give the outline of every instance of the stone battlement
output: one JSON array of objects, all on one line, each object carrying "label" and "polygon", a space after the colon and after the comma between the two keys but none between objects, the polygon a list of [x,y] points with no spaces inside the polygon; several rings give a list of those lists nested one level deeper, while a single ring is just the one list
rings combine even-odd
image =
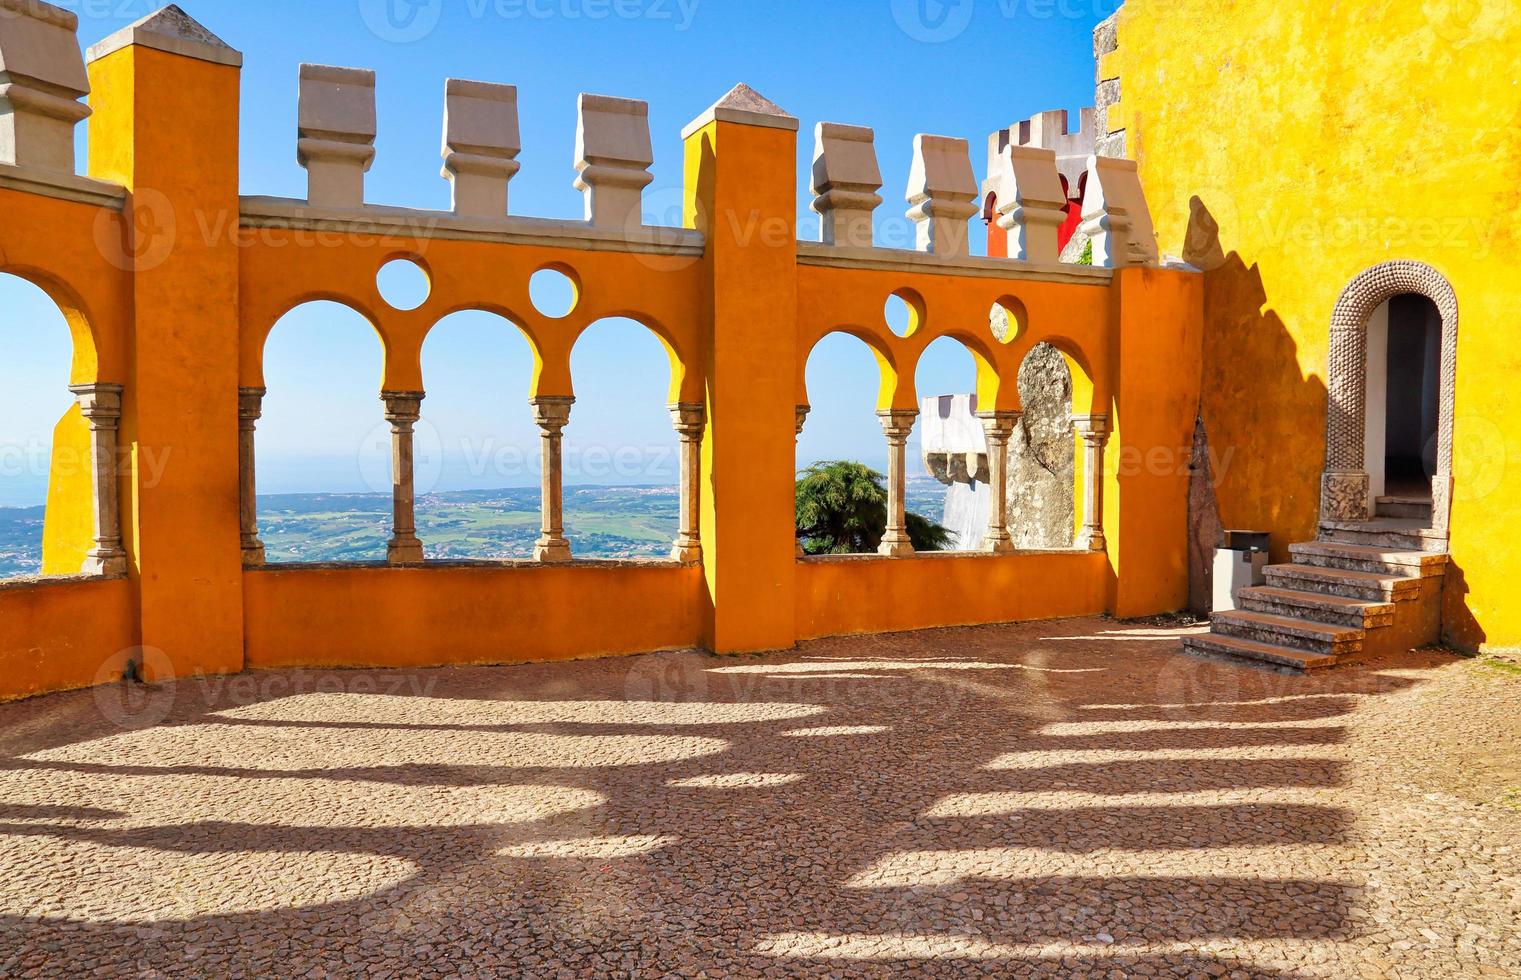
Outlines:
[{"label": "stone battlement", "polygon": [[[377,155],[376,74],[362,68],[301,65],[294,156],[308,174],[306,199],[239,196],[237,105],[242,55],[173,6],[81,53],[73,14],[40,2],[0,0],[0,269],[39,284],[62,308],[73,332],[75,409],[58,426],[54,449],[96,461],[89,473],[55,472],[48,508],[44,567],[58,577],[0,589],[0,698],[117,680],[130,668],[151,680],[256,667],[446,664],[558,659],[691,647],[729,653],[791,646],[802,638],[1104,612],[1133,617],[1182,605],[1187,478],[1170,472],[1121,473],[1105,452],[1190,445],[1199,371],[1156,372],[1156,359],[1198,360],[1202,297],[1197,274],[1160,265],[1135,164],[1092,159],[1086,224],[1095,236],[1094,268],[1058,263],[1055,225],[1064,207],[1056,151],[1012,142],[997,156],[998,218],[1013,245],[1007,258],[971,257],[967,241],[979,194],[966,139],[920,134],[903,200],[916,229],[914,249],[878,248],[870,234],[883,183],[870,128],[823,122],[812,133],[811,182],[822,241],[796,241],[799,121],[745,85],[737,86],[685,127],[682,227],[652,225],[645,213],[654,139],[644,101],[589,93],[580,97],[572,184],[585,198],[581,220],[540,219],[512,188],[521,148],[516,87],[496,81],[449,79],[441,94],[440,173],[453,192],[449,211],[406,210],[372,200],[365,178]],[[344,304],[370,322],[384,354],[375,410],[392,438],[393,521],[386,564],[267,565],[259,535],[254,448],[265,398],[264,342],[287,312],[317,300]],[[1074,370],[1072,411],[1087,422],[1092,451],[1081,473],[1085,536],[1070,550],[1018,553],[1008,535],[1003,495],[994,495],[983,552],[917,561],[904,527],[905,448],[920,407],[914,372],[927,346],[943,337],[964,344],[978,364],[978,413],[993,481],[1008,471],[1008,443],[1021,411],[1018,371],[1036,344],[1056,346]],[[462,309],[501,315],[530,343],[536,368],[522,399],[542,434],[541,532],[533,562],[432,562],[414,521],[413,428],[428,413],[421,347],[437,322]],[[629,564],[577,561],[563,531],[562,435],[576,420],[572,351],[589,326],[609,317],[635,319],[657,336],[671,357],[670,411],[681,448],[681,519],[670,560]],[[890,457],[888,525],[881,553],[848,563],[797,558],[794,525],[795,440],[808,414],[807,360],[821,339],[839,331],[859,337],[877,357],[878,414]],[[428,296],[413,310],[391,306],[378,291],[377,271],[401,259],[425,272]],[[534,307],[527,283],[550,268],[575,286],[571,311],[552,317]],[[908,331],[895,333],[882,313],[891,295],[914,311]],[[74,126],[89,121],[89,156],[81,172],[73,153]]]}]

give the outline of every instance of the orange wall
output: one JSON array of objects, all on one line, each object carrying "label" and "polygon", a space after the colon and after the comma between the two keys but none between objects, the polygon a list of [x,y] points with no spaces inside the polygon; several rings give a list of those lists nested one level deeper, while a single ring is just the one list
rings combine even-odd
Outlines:
[{"label": "orange wall", "polygon": [[0,682],[0,700],[119,681],[122,652],[136,645],[134,596],[130,584],[124,579],[70,580],[0,586]]},{"label": "orange wall", "polygon": [[247,662],[250,667],[384,666],[389,667],[560,660],[699,646],[700,642],[702,574],[700,568],[669,563],[578,562],[566,565],[442,565],[421,568],[355,567],[264,568],[244,575]]},{"label": "orange wall", "polygon": [[940,555],[895,559],[867,556],[817,557],[798,561],[796,603],[799,639],[1089,615],[1105,611],[1108,567],[1103,554],[1074,552],[1005,555]]},{"label": "orange wall", "polygon": [[[1056,281],[1018,266],[910,261],[825,266],[796,245],[797,133],[720,118],[687,139],[687,224],[703,233],[705,253],[656,254],[634,242],[472,237],[430,215],[390,236],[362,219],[284,230],[239,217],[237,69],[130,45],[91,64],[90,174],[126,187],[125,209],[0,189],[0,269],[39,281],[66,312],[75,337],[74,381],[123,383],[121,520],[131,567],[128,580],[58,582],[0,587],[2,698],[91,683],[137,644],[163,652],[148,659],[149,680],[272,667],[410,666],[562,659],[699,646],[726,653],[782,648],[813,636],[1115,612],[1129,617],[1177,609],[1186,599],[1187,468],[1125,471],[1125,454],[1186,454],[1199,395],[1200,277],[1174,270],[1066,271]],[[659,335],[673,359],[671,400],[707,406],[700,478],[702,563],[462,563],[244,568],[239,543],[238,386],[261,386],[264,342],[276,321],[297,304],[332,299],[362,312],[384,342],[386,389],[426,391],[419,353],[432,326],[459,309],[493,310],[519,325],[535,351],[534,395],[571,395],[570,357],[579,335],[601,317],[633,317]],[[817,340],[835,329],[857,334],[878,351],[882,408],[916,409],[915,365],[933,339],[954,336],[973,352],[985,407],[1018,409],[1017,371],[1030,347],[1049,340],[1070,358],[1080,410],[1114,417],[1105,493],[1109,552],[797,561],[793,547],[794,407],[807,401],[805,362]],[[425,266],[432,292],[417,310],[396,311],[378,297],[376,271],[399,255]],[[49,512],[50,557],[75,562],[88,484],[73,479]],[[527,294],[531,273],[550,264],[575,278],[579,303],[565,318],[538,315]],[[910,336],[896,337],[882,319],[888,295],[908,290],[920,315]],[[1000,342],[987,324],[994,303],[1014,311],[1018,332]],[[75,414],[59,430],[60,452],[83,439]]]}]

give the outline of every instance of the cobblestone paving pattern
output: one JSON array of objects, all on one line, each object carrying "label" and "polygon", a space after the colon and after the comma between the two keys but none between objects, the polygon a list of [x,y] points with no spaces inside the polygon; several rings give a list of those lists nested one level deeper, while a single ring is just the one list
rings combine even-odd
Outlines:
[{"label": "cobblestone paving pattern", "polygon": [[685,653],[551,665],[434,670],[254,673],[148,689],[113,687],[0,705],[0,975],[397,976],[1159,976],[1378,977],[1521,976],[1521,675],[1429,651],[1303,678],[1181,655],[1177,631],[1077,620],[813,642],[794,652],[736,659]]}]

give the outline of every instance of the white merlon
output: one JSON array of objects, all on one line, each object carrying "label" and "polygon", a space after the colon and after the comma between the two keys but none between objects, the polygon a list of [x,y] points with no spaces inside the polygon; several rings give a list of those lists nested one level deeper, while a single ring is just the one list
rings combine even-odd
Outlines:
[{"label": "white merlon", "polygon": [[1050,263],[1059,261],[1058,232],[1065,219],[1067,201],[1053,150],[1011,145],[1004,148],[994,175],[998,226],[1008,232],[1008,258]]},{"label": "white merlon", "polygon": [[978,188],[972,168],[968,141],[963,139],[920,134],[914,138],[914,155],[907,196],[911,206],[906,216],[917,223],[916,245],[919,250],[942,256],[964,256],[969,254],[969,235],[968,220],[977,213]]},{"label": "white merlon", "polygon": [[175,5],[169,5],[120,30],[89,48],[86,60],[93,62],[126,47],[135,45],[212,63],[237,68],[242,66],[243,56]]},{"label": "white merlon", "polygon": [[883,184],[874,147],[874,133],[870,128],[823,122],[816,125],[811,188],[816,197],[810,207],[821,216],[820,239],[824,244],[870,248],[873,240],[873,212],[883,201],[877,192]]},{"label": "white merlon", "polygon": [[74,129],[91,111],[80,99],[89,93],[89,84],[76,34],[79,19],[73,12],[36,0],[0,0],[0,162],[42,171],[71,174],[75,173]]},{"label": "white merlon", "polygon": [[[1087,158],[1094,153],[1096,138],[1095,110],[1090,107],[1080,110],[1078,131],[1071,130],[1069,113],[1064,110],[1045,111],[992,134],[989,139],[988,174],[994,174],[1004,149],[1010,146],[1023,146],[1054,150],[1058,170],[1067,183],[1068,197],[1078,197],[1081,177],[1087,171]],[[986,189],[996,192],[996,188],[990,186]]]},{"label": "white merlon", "polygon": [[739,83],[710,107],[684,127],[681,134],[684,141],[714,121],[719,121],[796,132],[799,128],[799,120],[744,83]]},{"label": "white merlon", "polygon": [[653,161],[647,102],[637,100],[582,94],[578,101],[578,125],[576,139],[575,188],[583,193],[585,201],[585,217],[593,226],[611,228],[636,228],[642,225],[642,191],[654,178],[648,170]]},{"label": "white merlon", "polygon": [[364,206],[364,176],[374,161],[376,131],[375,72],[367,70],[305,64],[300,67],[300,92],[297,154],[299,163],[308,171],[308,203],[316,207],[357,208]]},{"label": "white merlon", "polygon": [[451,182],[454,214],[475,217],[503,217],[508,210],[508,182],[521,166],[515,159],[521,150],[516,86],[452,79],[446,81],[446,99],[443,140],[443,176]]},{"label": "white merlon", "polygon": [[1093,240],[1093,265],[1114,268],[1136,265],[1156,266],[1159,262],[1159,252],[1154,229],[1135,161],[1108,157],[1090,156],[1088,182],[1083,211],[1081,231]]}]

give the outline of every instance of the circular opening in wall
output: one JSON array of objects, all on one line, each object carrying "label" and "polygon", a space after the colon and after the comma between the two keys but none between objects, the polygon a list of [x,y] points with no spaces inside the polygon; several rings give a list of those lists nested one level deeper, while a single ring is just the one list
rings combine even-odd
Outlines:
[{"label": "circular opening in wall", "polygon": [[579,286],[569,269],[561,266],[552,266],[537,270],[530,279],[529,288],[531,302],[538,313],[551,318],[562,318],[574,311],[579,299]]},{"label": "circular opening in wall", "polygon": [[1028,315],[1024,306],[1018,299],[1006,297],[993,304],[989,317],[990,330],[995,339],[1006,344],[1011,343],[1026,331],[1028,324]]},{"label": "circular opening in wall", "polygon": [[393,308],[406,311],[418,309],[427,299],[432,289],[427,272],[415,261],[403,257],[386,262],[377,273],[377,287],[382,298]]},{"label": "circular opening in wall", "polygon": [[897,336],[908,337],[916,331],[924,319],[924,302],[913,290],[903,289],[895,292],[887,298],[884,310],[884,317],[887,325]]}]

